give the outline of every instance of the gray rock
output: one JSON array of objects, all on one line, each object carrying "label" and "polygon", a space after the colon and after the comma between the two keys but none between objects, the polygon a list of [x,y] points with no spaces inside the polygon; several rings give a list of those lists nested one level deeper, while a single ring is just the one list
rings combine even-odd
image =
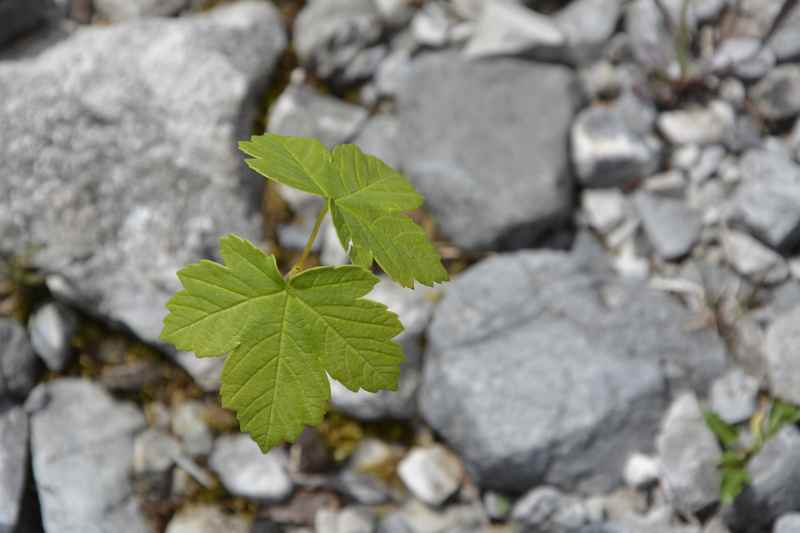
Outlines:
[{"label": "gray rock", "polygon": [[398,512],[392,512],[383,518],[379,524],[377,529],[378,533],[414,533],[414,531],[403,516]]},{"label": "gray rock", "polygon": [[275,103],[270,112],[268,128],[270,132],[283,135],[314,137],[330,147],[353,140],[367,120],[368,113],[364,108],[321,94],[314,89],[302,83],[292,83],[284,91]]},{"label": "gray rock", "polygon": [[783,154],[761,150],[752,150],[747,152],[741,161],[742,182],[737,190],[735,198],[735,218],[744,224],[758,237],[773,248],[780,249],[790,249],[800,240],[800,167]]},{"label": "gray rock", "polygon": [[732,12],[736,14],[734,36],[754,37],[760,39],[764,39],[767,35],[775,20],[780,13],[783,2],[774,2],[770,0],[743,0],[731,3],[735,8]]},{"label": "gray rock", "polygon": [[363,473],[353,469],[347,469],[342,472],[336,477],[334,487],[341,493],[352,500],[364,505],[378,505],[386,503],[391,500],[391,489],[381,480],[372,475]]},{"label": "gray rock", "polygon": [[24,327],[12,319],[0,319],[0,398],[9,395],[19,398],[25,398],[30,390],[34,387],[38,375],[39,364],[31,345]]},{"label": "gray rock", "polygon": [[790,118],[800,113],[800,65],[781,65],[770,72],[757,84],[750,89],[750,97],[757,111],[766,119],[775,120]]},{"label": "gray rock", "polygon": [[251,533],[249,520],[239,516],[226,514],[216,506],[206,505],[198,505],[181,509],[170,521],[166,529],[166,533]]},{"label": "gray rock", "polygon": [[397,513],[410,529],[416,533],[461,532],[472,532],[485,531],[488,526],[481,504],[457,504],[448,506],[441,510],[434,510],[422,503],[412,499]]},{"label": "gray rock", "polygon": [[584,190],[581,196],[581,205],[590,226],[602,234],[607,234],[622,222],[625,217],[626,211],[626,198],[621,192],[615,189],[609,189],[607,190]]},{"label": "gray rock", "polygon": [[48,4],[45,0],[0,0],[0,18],[3,22],[0,26],[0,46],[23,34],[36,28],[43,20],[47,12]]},{"label": "gray rock", "polygon": [[761,130],[761,126],[751,114],[742,114],[737,117],[730,135],[723,142],[729,150],[736,153],[740,153],[750,149],[758,148],[762,145]]},{"label": "gray rock", "polygon": [[511,519],[521,526],[522,530],[531,533],[574,533],[589,522],[589,511],[585,503],[580,499],[573,496],[565,495],[555,488],[547,486],[535,488],[516,502],[512,510]]},{"label": "gray rock", "polygon": [[690,8],[693,9],[695,17],[699,21],[705,21],[717,18],[728,5],[730,0],[696,0],[691,3]]},{"label": "gray rock", "polygon": [[136,475],[163,474],[168,472],[175,463],[175,459],[181,454],[180,443],[173,437],[164,431],[157,429],[148,429],[137,436],[134,442],[134,451],[133,470]]},{"label": "gray rock", "polygon": [[380,44],[369,47],[359,52],[338,75],[337,80],[344,83],[360,82],[374,76],[379,69],[382,62],[389,53],[389,49],[386,45]]},{"label": "gray rock", "polygon": [[687,184],[685,174],[679,170],[673,170],[650,176],[643,184],[642,190],[663,196],[669,196],[677,198],[684,198],[686,195]]},{"label": "gray rock", "polygon": [[542,482],[568,489],[603,491],[620,483],[625,462],[631,452],[649,450],[665,404],[667,383],[673,390],[690,385],[701,391],[725,368],[724,349],[718,337],[710,329],[688,332],[685,326],[693,317],[668,295],[588,269],[567,254],[524,252],[487,259],[450,283],[431,325],[420,404],[422,415],[456,450],[479,485],[487,489],[520,491]]},{"label": "gray rock", "polygon": [[623,111],[617,107],[591,107],[581,112],[574,121],[571,132],[572,157],[577,174],[584,186],[591,187],[611,187],[620,186],[633,179],[647,176],[655,172],[660,165],[661,144],[654,135],[645,136],[629,125]]},{"label": "gray rock", "polygon": [[489,3],[484,0],[450,0],[450,4],[457,15],[467,20],[476,20],[481,14],[485,6]]},{"label": "gray rock", "polygon": [[696,108],[662,112],[658,118],[658,128],[667,139],[674,144],[718,144],[731,135],[735,124],[735,115],[733,110],[727,102],[715,100],[706,108]]},{"label": "gray rock", "polygon": [[711,59],[711,65],[714,70],[718,72],[723,72],[758,55],[759,51],[762,47],[762,43],[759,39],[750,37],[738,37],[724,40],[719,46]]},{"label": "gray rock", "polygon": [[707,426],[696,397],[691,393],[685,393],[675,400],[667,413],[660,433],[657,439],[657,447],[660,458],[661,470],[661,482],[673,507],[684,514],[692,514],[719,500],[720,476],[718,466],[721,456],[721,451],[714,435]]},{"label": "gray rock", "polygon": [[713,382],[711,387],[710,398],[711,409],[725,421],[732,424],[742,422],[750,418],[755,411],[757,397],[759,389],[759,381],[738,368],[734,368]]},{"label": "gray rock", "polygon": [[699,213],[687,206],[683,200],[657,195],[642,191],[634,195],[634,203],[637,209],[646,233],[657,254],[662,258],[668,260],[673,260],[687,255],[698,240],[702,229],[702,221]]},{"label": "gray rock", "polygon": [[47,270],[61,273],[72,281],[100,315],[123,322],[146,341],[158,342],[167,299],[178,286],[175,270],[218,249],[218,236],[231,231],[254,240],[261,234],[257,204],[263,181],[245,170],[235,142],[250,130],[260,93],[275,60],[286,44],[277,10],[263,2],[240,2],[204,14],[176,19],[149,19],[105,27],[85,27],[33,58],[0,64],[0,157],[4,165],[4,179],[0,181],[0,197],[12,199],[0,213],[0,232],[4,237],[3,246],[21,250],[28,241],[45,245],[35,259]]},{"label": "gray rock", "polygon": [[787,61],[797,59],[800,54],[800,34],[796,31],[800,24],[800,6],[795,5],[791,10],[787,16],[783,19],[773,35],[769,38],[768,43],[769,48],[774,52],[778,61]]},{"label": "gray rock", "polygon": [[37,309],[31,317],[28,325],[31,344],[36,352],[50,370],[58,372],[63,371],[67,365],[72,351],[72,338],[77,331],[78,321],[72,310],[58,303],[48,303]]},{"label": "gray rock", "polygon": [[722,99],[738,109],[742,108],[745,102],[746,94],[746,90],[744,84],[736,78],[731,77],[725,79],[720,83],[719,90],[719,94]]},{"label": "gray rock", "polygon": [[[338,79],[352,62],[363,52],[379,40],[383,32],[381,15],[372,0],[315,0],[304,7],[296,19],[294,25],[294,46],[301,63],[323,78]],[[340,81],[354,81],[344,79]]]},{"label": "gray rock", "polygon": [[[426,199],[428,206],[444,234],[465,249],[482,249],[498,246],[517,247],[529,244],[542,232],[571,214],[571,190],[566,139],[570,122],[578,104],[576,77],[565,67],[536,64],[514,59],[470,62],[451,52],[423,55],[413,62],[411,72],[397,95],[397,107],[400,126],[399,145],[404,169]],[[510,81],[499,85],[498,79]]]},{"label": "gray rock", "polygon": [[325,509],[320,509],[316,514],[314,524],[316,533],[372,533],[375,528],[375,518],[368,510],[359,508],[348,507],[340,511]]},{"label": "gray rock", "polygon": [[160,17],[174,15],[190,6],[191,0],[93,0],[93,6],[96,14],[112,22],[118,22],[130,19],[146,17]]},{"label": "gray rock", "polygon": [[555,22],[566,38],[569,59],[578,64],[584,64],[599,58],[607,42],[613,34],[621,13],[622,3],[616,0],[576,0],[569,4],[555,15]]},{"label": "gray rock", "polygon": [[770,49],[762,46],[755,55],[738,63],[733,66],[734,73],[740,78],[747,81],[757,81],[764,77],[775,67],[776,59],[774,52]]},{"label": "gray rock", "polygon": [[754,533],[763,531],[781,515],[800,509],[800,491],[795,490],[800,482],[800,431],[795,427],[784,427],[775,437],[768,441],[747,466],[751,482],[736,499],[732,506],[723,510],[723,517],[727,525],[734,531],[745,533]]},{"label": "gray rock", "polygon": [[800,513],[789,513],[782,516],[774,523],[773,533],[800,533]]},{"label": "gray rock", "polygon": [[410,50],[403,48],[398,48],[388,55],[379,67],[375,74],[375,89],[379,95],[390,96],[395,96],[400,88],[411,73],[412,56]]},{"label": "gray rock", "polygon": [[607,60],[601,60],[583,68],[579,72],[584,91],[590,100],[599,99],[605,100],[617,96],[621,90],[623,85],[623,77],[618,68]]},{"label": "gray rock", "polygon": [[180,439],[187,454],[193,457],[210,455],[213,445],[213,437],[206,421],[205,414],[205,406],[199,401],[191,400],[182,403],[173,409],[171,424],[172,432]]},{"label": "gray rock", "polygon": [[0,532],[9,533],[15,531],[20,515],[27,473],[28,435],[28,418],[24,410],[20,407],[6,406],[0,405]]},{"label": "gray rock", "polygon": [[379,114],[370,118],[364,125],[354,142],[365,152],[377,157],[393,168],[398,168],[401,163],[397,145],[397,140],[399,133],[399,125],[396,117],[388,114]]},{"label": "gray rock", "polygon": [[732,533],[725,524],[721,517],[717,515],[710,520],[706,523],[702,533]]},{"label": "gray rock", "polygon": [[376,6],[386,24],[391,27],[398,28],[405,26],[410,21],[414,14],[414,9],[412,0],[375,0]]},{"label": "gray rock", "polygon": [[463,476],[463,469],[459,460],[445,448],[439,445],[428,447],[419,447],[412,449],[409,453],[398,465],[398,474],[405,485],[416,497],[427,504],[436,506],[442,504],[460,488]]},{"label": "gray rock", "polygon": [[412,291],[403,288],[386,278],[382,278],[369,295],[370,299],[383,303],[398,315],[405,329],[395,340],[400,343],[407,359],[401,366],[401,374],[397,391],[381,391],[374,393],[361,390],[352,392],[336,381],[331,381],[331,401],[333,406],[350,415],[363,420],[400,419],[412,419],[417,413],[417,390],[420,382],[422,349],[422,336],[430,321],[439,290],[419,287]]},{"label": "gray rock", "polygon": [[76,379],[61,379],[40,385],[31,393],[26,406],[30,414],[33,472],[42,513],[44,528],[47,533],[84,532],[112,533],[123,531],[134,533],[148,533],[150,529],[132,496],[132,490],[129,478],[132,467],[134,434],[145,427],[144,415],[131,404],[117,402],[103,389],[87,381]]},{"label": "gray rock", "polygon": [[565,35],[553,19],[539,14],[516,2],[510,1],[495,1],[486,3],[478,20],[473,34],[464,51],[467,57],[473,58],[527,54],[539,57],[551,57],[563,52],[566,42]]},{"label": "gray rock", "polygon": [[789,275],[788,265],[782,257],[746,233],[730,230],[725,230],[722,235],[723,250],[727,263],[740,274],[749,278],[753,281],[760,284],[774,284],[785,280]]},{"label": "gray rock", "polygon": [[221,381],[221,375],[225,359],[224,357],[211,357],[199,358],[195,354],[188,352],[178,352],[171,355],[172,359],[186,371],[200,388],[207,392],[215,392],[220,389]]},{"label": "gray rock", "polygon": [[709,145],[703,149],[697,162],[690,168],[688,173],[691,181],[696,184],[701,183],[713,175],[718,171],[726,153],[725,149],[719,145]]},{"label": "gray rock", "polygon": [[636,59],[641,65],[649,70],[655,70],[666,71],[676,60],[674,41],[668,26],[668,22],[655,0],[636,0],[627,5],[625,16],[625,27],[633,54]]},{"label": "gray rock", "polygon": [[[685,525],[681,524],[674,519],[672,510],[667,507],[657,507],[649,512],[645,515],[631,514],[621,518],[610,525],[611,530],[607,533],[701,533],[699,526],[693,525]],[[581,533],[587,533],[582,530]]]},{"label": "gray rock", "polygon": [[266,454],[262,453],[256,443],[246,434],[220,436],[216,442],[213,452],[209,459],[209,465],[216,472],[226,489],[235,496],[266,501],[281,501],[291,494],[293,486],[286,469],[288,460],[282,449],[275,449]]},{"label": "gray rock", "polygon": [[767,332],[765,350],[767,361],[767,371],[772,393],[776,396],[794,403],[800,403],[800,363],[796,354],[797,343],[800,338],[800,307],[785,314],[772,323]]}]

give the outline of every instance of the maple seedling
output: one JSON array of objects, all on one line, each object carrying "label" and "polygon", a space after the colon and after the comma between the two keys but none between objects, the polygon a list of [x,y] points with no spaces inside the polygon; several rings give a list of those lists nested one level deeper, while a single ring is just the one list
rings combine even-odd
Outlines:
[{"label": "maple seedling", "polygon": [[[382,304],[364,298],[379,280],[370,270],[375,261],[388,276],[404,287],[413,288],[415,282],[430,286],[448,280],[439,255],[422,230],[405,213],[421,206],[424,200],[401,174],[353,145],[340,145],[331,150],[315,139],[265,134],[239,144],[249,167],[269,179],[326,199],[298,263],[284,276],[280,273],[274,256],[265,254],[250,242],[235,235],[221,237],[222,264],[203,259],[177,272],[183,288],[170,299],[161,338],[181,350],[193,352],[199,357],[228,355],[223,368],[220,393],[223,406],[235,411],[241,430],[248,432],[264,452],[279,444],[296,440],[306,425],[318,425],[326,412],[331,395],[328,375],[353,391],[395,390],[404,358],[400,345],[392,339],[404,329],[397,316]],[[327,212],[353,265],[303,268]]]}]

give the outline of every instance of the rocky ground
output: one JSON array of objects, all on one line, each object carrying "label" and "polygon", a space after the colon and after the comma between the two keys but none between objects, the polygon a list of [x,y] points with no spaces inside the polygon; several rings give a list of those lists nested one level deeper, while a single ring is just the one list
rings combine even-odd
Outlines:
[{"label": "rocky ground", "polygon": [[[409,533],[504,531],[571,533],[800,533],[800,528],[800,357],[800,3],[794,0],[302,0],[221,2],[196,0],[0,0],[0,347],[0,533],[238,532]],[[334,384],[331,415],[292,446],[262,455],[216,398],[221,360],[201,360],[158,343],[165,301],[176,288],[175,270],[188,262],[215,255],[218,236],[232,231],[260,243],[287,266],[302,247],[319,205],[311,198],[272,186],[245,170],[235,142],[265,128],[277,133],[316,136],[329,145],[353,141],[402,170],[426,197],[426,209],[413,214],[436,241],[454,280],[436,289],[407,291],[385,281],[371,295],[397,312],[407,329],[400,337],[408,357],[398,393],[354,394]],[[314,260],[333,265],[346,260],[328,226]],[[738,497],[724,502],[719,487],[739,474],[749,481]]]}]

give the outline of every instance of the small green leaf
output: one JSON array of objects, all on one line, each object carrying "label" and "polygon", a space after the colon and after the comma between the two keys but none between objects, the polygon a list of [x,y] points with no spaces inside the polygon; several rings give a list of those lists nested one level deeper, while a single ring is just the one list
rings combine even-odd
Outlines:
[{"label": "small green leaf", "polygon": [[375,260],[391,278],[405,287],[413,287],[415,281],[430,286],[448,279],[447,273],[435,248],[428,240],[423,230],[404,213],[422,206],[423,199],[403,176],[375,157],[365,154],[356,145],[339,145],[331,152],[318,141],[294,137],[286,137],[267,133],[240,144],[240,149],[253,158],[246,160],[249,166],[267,178],[326,198],[339,239],[354,264],[368,269]]},{"label": "small green leaf", "polygon": [[738,495],[743,491],[745,487],[750,481],[750,477],[745,468],[726,468],[722,470],[722,476],[720,492],[720,499],[722,504],[732,504]]},{"label": "small green leaf", "polygon": [[800,423],[800,407],[794,405],[776,398],[773,401],[767,421],[766,440],[777,434],[783,426]]},{"label": "small green leaf", "polygon": [[724,451],[721,456],[720,465],[724,468],[742,468],[747,465],[748,456],[745,451]]},{"label": "small green leaf", "polygon": [[221,393],[223,405],[235,411],[242,430],[249,432],[264,452],[282,442],[295,440],[306,425],[319,425],[327,408],[331,390],[326,373],[354,391],[364,390],[396,389],[403,354],[399,345],[391,339],[402,331],[401,322],[384,305],[363,298],[379,280],[375,275],[357,266],[312,268],[284,281],[273,257],[266,255],[249,242],[230,234],[221,240],[221,252],[225,265],[205,260],[182,269],[178,274],[184,288],[170,300],[161,338],[182,350],[193,351],[199,356],[216,356],[230,352],[223,369]]},{"label": "small green leaf", "polygon": [[704,414],[706,424],[709,428],[717,437],[722,444],[724,448],[731,448],[736,445],[738,438],[738,430],[733,426],[727,423],[716,413],[712,411],[706,411]]}]

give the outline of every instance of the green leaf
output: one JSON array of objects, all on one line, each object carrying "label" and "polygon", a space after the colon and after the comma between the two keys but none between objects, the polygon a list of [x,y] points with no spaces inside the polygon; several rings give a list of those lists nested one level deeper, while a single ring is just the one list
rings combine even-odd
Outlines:
[{"label": "green leaf", "polygon": [[722,444],[724,448],[731,448],[736,445],[738,438],[738,430],[733,426],[727,423],[716,413],[712,411],[706,411],[704,414],[706,424],[709,428],[717,437]]},{"label": "green leaf", "polygon": [[306,425],[319,425],[327,407],[331,391],[326,373],[352,390],[396,389],[403,354],[399,345],[391,339],[402,331],[400,320],[383,305],[363,298],[379,279],[358,266],[312,268],[286,280],[280,274],[274,257],[266,255],[249,242],[230,234],[220,241],[224,265],[204,260],[184,268],[177,274],[184,288],[170,300],[161,338],[182,350],[193,351],[199,356],[217,356],[230,352],[223,369],[221,393],[223,405],[235,411],[242,430],[249,432],[264,452],[282,442],[295,440]]},{"label": "green leaf", "polygon": [[423,230],[404,213],[422,206],[423,199],[403,176],[375,157],[365,154],[356,145],[339,145],[331,152],[316,140],[294,137],[286,137],[268,133],[239,144],[241,150],[252,157],[246,161],[252,169],[270,179],[326,198],[339,239],[354,264],[367,268],[375,261],[395,281],[406,287],[413,287],[415,281],[429,286],[447,280],[447,273],[435,248],[428,240]]},{"label": "green leaf", "polygon": [[723,468],[722,475],[720,493],[720,499],[722,504],[732,504],[736,498],[750,481],[750,477],[747,471],[742,467],[737,468]]},{"label": "green leaf", "polygon": [[776,398],[773,401],[767,421],[766,440],[777,434],[783,426],[793,424],[800,422],[800,407],[794,405]]}]

